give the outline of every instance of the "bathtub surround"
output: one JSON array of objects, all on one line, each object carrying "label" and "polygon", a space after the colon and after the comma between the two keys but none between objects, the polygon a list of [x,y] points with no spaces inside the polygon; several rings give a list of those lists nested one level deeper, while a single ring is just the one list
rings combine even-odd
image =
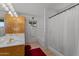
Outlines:
[{"label": "bathtub surround", "polygon": [[79,33],[79,22],[78,24],[79,20],[79,5],[77,6],[75,6],[75,7],[64,12],[60,14],[55,16],[55,17],[50,18],[48,21],[48,33],[47,31],[48,35],[47,38],[48,36],[48,47],[50,47],[52,51],[53,49],[58,52],[62,55],[62,54],[66,56],[75,56],[79,55],[79,43],[78,45],[79,41],[78,38],[79,40],[79,35],[78,37]]}]

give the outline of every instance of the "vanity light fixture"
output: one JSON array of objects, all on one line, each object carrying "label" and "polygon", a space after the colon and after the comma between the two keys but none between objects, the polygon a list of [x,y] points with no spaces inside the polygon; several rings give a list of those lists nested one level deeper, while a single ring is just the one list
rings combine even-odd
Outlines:
[{"label": "vanity light fixture", "polygon": [[34,18],[33,16],[31,20],[29,20],[29,24],[33,27],[36,27],[37,22]]},{"label": "vanity light fixture", "polygon": [[6,11],[12,16],[18,17],[18,16],[12,4],[10,3],[2,3],[2,5],[5,10]]}]

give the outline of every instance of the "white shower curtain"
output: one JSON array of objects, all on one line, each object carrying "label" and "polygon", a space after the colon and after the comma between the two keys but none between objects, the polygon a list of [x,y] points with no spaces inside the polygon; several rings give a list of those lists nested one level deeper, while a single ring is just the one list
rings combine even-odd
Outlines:
[{"label": "white shower curtain", "polygon": [[48,46],[50,46],[50,47],[55,49],[61,53],[67,56],[79,55],[79,6],[77,6],[69,10],[67,10],[67,11],[60,14],[56,16],[51,18],[50,20],[49,18],[48,27],[48,33],[47,31],[48,35],[47,37],[50,38],[46,41],[48,41]]}]

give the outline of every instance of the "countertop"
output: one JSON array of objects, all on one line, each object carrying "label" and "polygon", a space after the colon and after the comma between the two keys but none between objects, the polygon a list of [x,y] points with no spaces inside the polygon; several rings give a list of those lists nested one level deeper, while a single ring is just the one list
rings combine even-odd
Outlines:
[{"label": "countertop", "polygon": [[13,46],[20,45],[24,45],[25,43],[25,37],[24,33],[20,33],[16,34],[7,34],[4,36],[0,37],[0,48],[5,47]]}]

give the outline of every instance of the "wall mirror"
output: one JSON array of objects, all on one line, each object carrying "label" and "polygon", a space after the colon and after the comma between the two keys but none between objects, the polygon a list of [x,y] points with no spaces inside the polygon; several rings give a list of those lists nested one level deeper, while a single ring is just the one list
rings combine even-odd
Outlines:
[{"label": "wall mirror", "polygon": [[5,35],[5,30],[4,19],[0,19],[0,37]]},{"label": "wall mirror", "polygon": [[2,6],[0,6],[0,37],[4,36],[5,34],[5,27],[4,16],[6,12]]}]

